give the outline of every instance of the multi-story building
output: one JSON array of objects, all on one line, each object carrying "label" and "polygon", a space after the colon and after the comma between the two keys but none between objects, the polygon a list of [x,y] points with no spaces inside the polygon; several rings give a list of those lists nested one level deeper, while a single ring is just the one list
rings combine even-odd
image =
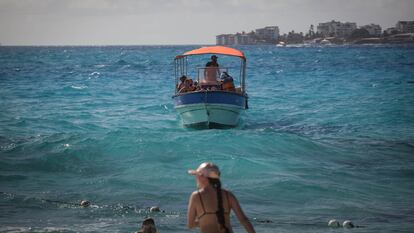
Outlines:
[{"label": "multi-story building", "polygon": [[325,36],[329,36],[333,35],[334,31],[333,33],[332,25],[331,27],[333,20],[332,22],[324,23],[319,23],[319,25],[317,27],[317,33],[321,35],[327,37]]},{"label": "multi-story building", "polygon": [[279,36],[279,27],[277,26],[269,26],[267,27],[266,27],[258,29],[255,30],[256,37],[260,40],[262,40],[270,42],[275,42],[278,40]]},{"label": "multi-story building", "polygon": [[362,29],[363,29],[367,30],[371,37],[372,36],[377,37],[381,36],[382,32],[382,29],[380,25],[376,24],[368,24],[370,25],[366,25],[359,27]]},{"label": "multi-story building", "polygon": [[248,45],[260,43],[270,44],[272,43],[276,43],[279,37],[279,28],[276,26],[270,26],[264,28],[256,29],[256,32],[252,31],[248,33],[243,32],[234,34],[222,34],[216,36],[216,45]]},{"label": "multi-story building", "polygon": [[217,35],[216,38],[216,44],[219,45],[226,45],[226,40],[227,34],[219,34],[221,35]]},{"label": "multi-story building", "polygon": [[244,33],[238,33],[234,35],[234,44],[239,45],[246,45],[253,44],[255,43],[255,39],[254,34],[249,33],[247,34],[243,32]]},{"label": "multi-story building", "polygon": [[222,34],[217,36],[216,37],[216,44],[219,45],[230,45],[234,44],[235,40],[235,35],[233,34]]},{"label": "multi-story building", "polygon": [[340,27],[335,30],[337,30],[336,33],[337,37],[339,37],[343,38],[347,37],[351,35],[353,31],[357,29],[357,27],[356,23],[347,22],[342,24],[341,25]]},{"label": "multi-story building", "polygon": [[216,36],[216,45],[240,45],[263,44],[274,44],[278,41],[279,37],[279,26],[270,26],[267,27],[256,29],[256,31],[252,31],[248,33],[243,32],[234,34],[223,34]]},{"label": "multi-story building", "polygon": [[396,23],[396,28],[399,32],[404,33],[414,33],[414,21],[398,21],[397,25]]},{"label": "multi-story building", "polygon": [[356,23],[352,23],[348,22],[344,23],[337,21],[332,20],[331,22],[321,23],[317,26],[317,32],[323,36],[328,37],[326,36],[331,36],[343,38],[350,36],[351,34],[357,27]]}]

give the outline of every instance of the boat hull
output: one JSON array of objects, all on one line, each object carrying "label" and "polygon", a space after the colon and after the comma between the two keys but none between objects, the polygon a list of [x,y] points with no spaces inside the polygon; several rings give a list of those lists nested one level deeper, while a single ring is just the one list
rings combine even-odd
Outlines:
[{"label": "boat hull", "polygon": [[240,119],[240,114],[246,107],[247,96],[236,93],[220,91],[206,91],[202,92],[198,92],[186,93],[174,96],[175,106],[181,117],[184,126],[207,127],[211,128],[220,127],[233,127],[237,125]]}]

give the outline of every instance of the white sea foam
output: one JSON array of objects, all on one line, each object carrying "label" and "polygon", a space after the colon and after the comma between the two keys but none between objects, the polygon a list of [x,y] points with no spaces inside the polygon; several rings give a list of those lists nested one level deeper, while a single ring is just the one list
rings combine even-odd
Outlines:
[{"label": "white sea foam", "polygon": [[27,232],[31,231],[31,228],[29,227],[22,227],[6,226],[0,226],[0,232],[18,233],[23,232]]},{"label": "white sea foam", "polygon": [[16,146],[16,144],[15,143],[12,143],[8,144],[0,146],[0,150],[4,150],[5,151],[14,149]]},{"label": "white sea foam", "polygon": [[84,85],[78,85],[80,86],[76,85],[71,85],[71,88],[78,90],[82,90],[88,88],[88,86]]}]

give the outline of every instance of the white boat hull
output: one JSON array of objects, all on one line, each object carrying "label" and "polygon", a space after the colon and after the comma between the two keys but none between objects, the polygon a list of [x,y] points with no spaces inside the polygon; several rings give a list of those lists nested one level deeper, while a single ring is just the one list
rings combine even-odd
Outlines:
[{"label": "white boat hull", "polygon": [[211,125],[232,126],[236,126],[240,119],[240,112],[244,109],[239,106],[232,105],[226,104],[217,104],[201,103],[196,104],[190,104],[186,105],[176,106],[176,109],[179,113],[181,117],[184,126],[199,125],[209,126]]}]

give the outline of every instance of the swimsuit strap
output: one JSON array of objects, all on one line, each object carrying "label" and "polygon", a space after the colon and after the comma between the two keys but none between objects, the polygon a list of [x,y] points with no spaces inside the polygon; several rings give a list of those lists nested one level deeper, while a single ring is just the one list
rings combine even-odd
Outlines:
[{"label": "swimsuit strap", "polygon": [[[207,212],[204,205],[201,195],[202,194],[198,191],[197,191],[200,201],[203,211],[203,215],[202,213],[198,218],[199,219],[205,215],[208,214],[216,214],[216,212]],[[223,191],[227,194],[226,195],[229,209],[228,208],[228,212],[224,211],[225,215],[226,214],[230,213],[231,209],[230,208],[230,201],[228,191],[224,191],[226,190]]]},{"label": "swimsuit strap", "polygon": [[200,217],[204,215],[205,215],[206,212],[203,201],[202,200],[201,193],[198,191],[197,190],[198,194],[202,208],[204,213],[200,216]]},{"label": "swimsuit strap", "polygon": [[203,214],[202,214],[199,216],[198,217],[199,219],[205,215],[210,214],[216,214],[216,212],[207,212],[204,205],[201,194],[199,191],[197,191],[199,196],[200,202],[203,210]]},{"label": "swimsuit strap", "polygon": [[228,207],[228,209],[229,213],[231,210],[230,201],[229,197],[229,193],[226,189],[225,191],[227,199]]}]

